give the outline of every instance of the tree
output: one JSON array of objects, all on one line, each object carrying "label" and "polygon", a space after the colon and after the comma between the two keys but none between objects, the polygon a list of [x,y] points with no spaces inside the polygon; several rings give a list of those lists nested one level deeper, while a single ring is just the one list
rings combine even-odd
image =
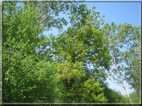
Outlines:
[{"label": "tree", "polygon": [[[76,103],[77,102],[92,102],[94,103],[105,102],[108,100],[104,97],[103,90],[104,88],[101,87],[101,83],[100,83],[103,78],[105,79],[105,75],[104,70],[109,68],[109,64],[108,63],[110,59],[109,53],[107,49],[107,44],[103,45],[106,39],[104,35],[103,36],[103,31],[104,30],[100,31],[95,27],[97,25],[88,25],[88,21],[94,16],[91,14],[90,16],[87,12],[86,16],[90,17],[90,19],[88,17],[88,19],[84,16],[83,15],[81,19],[83,20],[87,19],[85,23],[76,24],[78,23],[78,21],[73,23],[74,26],[69,27],[67,31],[66,31],[58,37],[54,38],[54,42],[52,42],[52,49],[54,49],[53,58],[55,60],[58,62],[57,66],[57,70],[58,76],[61,80],[64,86],[64,102],[70,102],[72,101]],[[92,65],[93,68],[91,69],[88,68],[88,65]],[[86,5],[81,5],[82,9],[84,9]],[[79,14],[82,15],[83,10]]]},{"label": "tree", "polygon": [[43,29],[42,25],[39,25],[37,21],[38,21],[38,15],[36,11],[35,10],[36,7],[35,2],[28,2],[28,5],[24,2],[12,2],[4,1],[3,4],[3,36],[2,40],[3,44],[3,61],[2,65],[3,75],[3,101],[6,102],[10,103],[31,102],[52,102],[57,101],[58,95],[58,90],[56,84],[57,86],[58,79],[56,79],[56,74],[55,76],[54,70],[55,70],[52,64],[47,63],[48,57],[42,58],[38,54],[38,49],[35,49],[42,47],[46,45],[48,39],[43,34],[42,36]]},{"label": "tree", "polygon": [[[107,24],[105,24],[104,28],[103,28],[105,32],[103,33],[108,36],[107,38],[109,42],[109,48],[110,54],[112,58],[111,64],[112,62],[112,68],[110,72],[110,75],[112,75],[117,83],[121,84],[124,89],[126,93],[129,98],[129,99],[132,104],[132,101],[127,91],[126,87],[124,83],[124,81],[126,81],[131,85],[132,85],[131,81],[126,78],[129,78],[134,80],[139,83],[136,84],[132,83],[137,86],[137,89],[140,86],[139,77],[133,77],[132,74],[137,73],[138,76],[139,72],[139,68],[135,69],[133,68],[138,66],[139,66],[139,53],[138,49],[137,49],[137,53],[133,51],[135,48],[133,48],[133,45],[136,45],[138,41],[140,35],[139,34],[139,28],[137,27],[133,27],[132,25],[128,24],[121,24],[117,26],[115,23],[111,23],[111,25]],[[132,64],[132,60],[133,61],[137,61],[135,65]],[[140,48],[139,47],[138,44],[136,48]],[[135,56],[135,60],[133,57],[133,56]],[[136,55],[138,56],[136,58],[135,54]],[[135,87],[132,88],[136,89]],[[133,53],[131,52],[132,50],[133,52]],[[133,60],[131,59],[133,58]],[[129,70],[128,68],[129,66]],[[137,66],[136,65],[137,63]]]},{"label": "tree", "polygon": [[[82,100],[74,100],[75,99],[83,99],[83,101],[90,102],[100,102],[105,100],[105,98],[99,99],[104,95],[99,95],[98,100],[96,95],[92,97],[92,96],[87,99],[88,96],[93,94],[93,92],[91,91],[98,92],[102,93],[100,92],[104,89],[99,88],[100,84],[99,83],[94,81],[95,75],[93,75],[94,71],[91,76],[91,73],[90,76],[91,77],[93,78],[88,79],[90,77],[87,77],[84,70],[85,70],[85,66],[84,65],[85,61],[89,60],[89,56],[84,56],[91,50],[95,49],[97,48],[92,46],[94,45],[95,47],[95,44],[91,44],[93,45],[89,47],[84,47],[85,43],[83,43],[83,38],[81,41],[80,37],[84,34],[79,31],[76,35],[76,37],[75,39],[71,37],[67,34],[63,34],[59,39],[58,37],[56,42],[54,42],[54,46],[59,55],[56,58],[60,63],[57,64],[57,71],[59,74],[60,79],[63,81],[64,85],[66,88],[67,92],[65,92],[65,94],[68,92],[67,96],[65,97],[66,101],[64,102],[69,102],[73,99],[74,102],[82,102]],[[97,38],[103,38],[102,35],[99,33],[98,35],[96,34],[94,29],[91,30],[92,36],[99,36],[99,34],[100,34],[100,37]],[[98,59],[99,61],[99,57],[97,58],[98,57],[94,58],[95,62],[93,62],[93,58],[91,61],[95,64],[99,64],[97,62]],[[91,94],[86,94],[87,92],[83,95],[85,96],[81,95],[85,90],[86,92],[88,88],[89,92],[87,93],[92,92]],[[93,86],[92,87],[93,88],[87,87],[87,84],[89,87],[89,84]],[[98,87],[98,91],[95,91],[96,87]],[[103,49],[106,52],[108,51],[104,49],[103,48],[102,51],[103,53]],[[67,98],[70,98],[68,101]],[[91,97],[93,98],[95,99],[91,99]],[[99,54],[100,56],[101,54],[101,53]],[[93,85],[93,83],[94,84],[94,88]],[[97,99],[96,101],[94,100]],[[99,71],[101,71],[100,69]],[[78,37],[80,38],[77,38]],[[102,42],[103,44],[103,41]]]}]

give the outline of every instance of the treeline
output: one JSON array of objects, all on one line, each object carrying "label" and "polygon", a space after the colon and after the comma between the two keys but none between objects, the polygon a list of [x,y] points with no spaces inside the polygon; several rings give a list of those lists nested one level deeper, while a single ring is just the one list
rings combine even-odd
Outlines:
[{"label": "treeline", "polygon": [[[121,77],[129,83],[135,91],[130,97],[133,103],[137,103],[140,102],[140,67],[140,31],[139,27],[136,27],[129,24],[116,25],[115,23],[109,24],[108,23],[104,24],[103,16],[102,18],[99,13],[95,11],[95,7],[89,10],[85,4],[77,2],[39,2],[41,1],[33,2],[17,2],[3,1],[2,6],[3,19],[2,24],[3,29],[2,32],[2,60],[3,88],[3,102],[6,103],[130,103],[128,97],[125,97],[118,92],[108,88],[106,81],[108,74],[112,76],[119,75],[115,77]],[[53,34],[45,35],[42,33],[56,27],[63,33],[58,36],[54,36]],[[63,26],[67,25],[68,23],[67,19],[58,14],[65,14],[70,20],[71,25],[67,30],[63,31]],[[112,69],[112,63],[115,59],[115,65],[121,67],[118,69]],[[116,78],[120,84],[125,85]],[[122,72],[121,76],[117,73]],[[126,65],[121,64],[123,61]],[[100,29],[101,24],[103,27]],[[121,50],[125,48],[125,51]]]}]

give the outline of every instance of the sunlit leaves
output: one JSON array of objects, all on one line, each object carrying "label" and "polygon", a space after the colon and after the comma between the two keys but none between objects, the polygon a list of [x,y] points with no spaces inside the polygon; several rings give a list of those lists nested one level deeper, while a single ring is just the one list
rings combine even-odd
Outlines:
[{"label": "sunlit leaves", "polygon": [[[3,101],[6,102],[15,103],[26,102],[30,103],[31,102],[54,102],[56,97],[58,98],[58,96],[55,92],[57,88],[56,87],[58,80],[57,78],[56,80],[55,72],[54,74],[55,69],[52,64],[47,64],[47,57],[43,58],[42,58],[37,54],[36,53],[35,48],[41,47],[45,46],[48,40],[45,36],[41,35],[41,34],[43,30],[41,26],[37,23],[38,17],[36,12],[34,9],[34,4],[32,3],[27,4],[20,6],[22,7],[17,6],[16,2],[4,2],[3,7],[3,39],[2,38],[3,44],[3,90]],[[10,17],[8,16],[11,15]],[[40,35],[42,36],[37,36]]]},{"label": "sunlit leaves", "polygon": [[[104,69],[108,69],[109,67],[108,61],[110,60],[109,53],[107,47],[106,38],[103,34],[103,29],[102,31],[98,31],[97,29],[87,25],[82,26],[80,27],[74,27],[74,26],[67,28],[69,29],[59,36],[60,37],[55,38],[52,46],[55,50],[58,55],[55,61],[62,62],[57,64],[57,69],[58,77],[62,82],[65,87],[65,92],[67,92],[67,96],[65,93],[65,102],[68,101],[72,100],[75,102],[81,102],[79,101],[86,102],[105,102],[108,100],[104,97],[103,93],[103,89],[99,86],[102,85],[97,83],[100,83],[95,81],[95,80],[99,80],[100,82],[101,77],[105,78],[104,72]],[[97,74],[96,75],[90,74],[89,77],[86,74],[86,67],[88,67],[88,63],[89,61],[93,68],[93,72]],[[93,83],[94,84],[92,89],[90,91],[90,85],[91,87]],[[90,81],[86,79],[90,78],[91,82],[87,82]],[[84,96],[80,93],[85,92]],[[96,87],[98,87],[98,90],[96,91]],[[87,96],[92,95],[91,98]],[[94,95],[92,91],[92,90],[94,90]],[[92,71],[92,70],[89,69],[89,71]],[[75,90],[78,89],[79,91]],[[80,99],[77,98],[79,97]]]},{"label": "sunlit leaves", "polygon": [[103,93],[101,92],[103,92],[103,88],[100,87],[100,83],[97,81],[91,80],[93,79],[88,79],[84,84],[85,90],[83,94],[84,97],[85,95],[86,100],[84,101],[89,102],[90,102],[90,103],[94,101],[96,103],[107,102],[107,99],[105,98]]}]

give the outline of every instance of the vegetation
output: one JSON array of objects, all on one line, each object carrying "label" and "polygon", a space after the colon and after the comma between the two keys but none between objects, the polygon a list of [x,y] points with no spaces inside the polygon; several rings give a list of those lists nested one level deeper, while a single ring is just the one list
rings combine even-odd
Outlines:
[{"label": "vegetation", "polygon": [[[139,103],[140,85],[140,76],[140,70],[138,67],[140,64],[140,39],[139,41],[140,33],[140,29],[129,24],[117,25],[113,22],[110,26],[107,22],[105,25],[103,19],[98,12],[94,11],[95,7],[89,10],[85,4],[74,2],[42,2],[38,1],[34,2],[14,2],[4,1],[2,6],[3,20],[2,24],[3,28],[2,46],[3,52],[2,51],[3,61],[2,65],[3,75],[3,102],[6,103],[73,103]],[[108,75],[115,76],[115,80],[125,88],[123,80],[127,81],[131,85],[135,92],[125,97],[118,92],[109,88],[105,82],[108,77]],[[42,33],[53,28],[58,28],[62,33],[58,36],[54,36],[53,34],[45,35]],[[64,25],[67,25],[68,20],[60,16],[60,14],[66,14],[70,22],[71,26],[66,30],[62,30]],[[123,46],[127,46],[126,50],[122,52]],[[113,64],[117,67],[115,69],[111,68]],[[102,29],[99,28],[102,24]]]}]

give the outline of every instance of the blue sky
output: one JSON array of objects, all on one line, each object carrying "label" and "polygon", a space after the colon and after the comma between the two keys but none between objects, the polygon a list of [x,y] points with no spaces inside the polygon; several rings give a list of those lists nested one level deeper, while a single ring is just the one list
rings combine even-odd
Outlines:
[{"label": "blue sky", "polygon": [[135,26],[140,25],[140,2],[86,2],[87,5],[90,9],[92,6],[96,6],[96,11],[99,11],[101,15],[105,15],[105,22],[112,23],[110,22],[115,22],[117,24],[129,23]]},{"label": "blue sky", "polygon": [[[127,23],[132,24],[134,26],[140,26],[140,15],[141,17],[140,12],[140,2],[85,2],[86,5],[87,3],[88,8],[92,8],[93,6],[97,6],[96,7],[95,11],[100,12],[101,17],[102,16],[105,15],[104,19],[106,24],[106,22],[110,23],[113,22],[118,25],[118,24],[122,24]],[[116,90],[121,92],[122,94],[126,94],[125,93],[122,87],[117,84],[116,84],[109,80],[107,80],[109,83],[109,87]],[[59,34],[57,29],[56,28],[52,28],[54,29],[52,30],[44,33],[46,34],[53,33],[51,34],[55,35]],[[129,93],[133,91],[131,88],[130,90],[128,84],[125,83],[125,84],[127,87]],[[65,30],[68,27],[64,27]]]}]

